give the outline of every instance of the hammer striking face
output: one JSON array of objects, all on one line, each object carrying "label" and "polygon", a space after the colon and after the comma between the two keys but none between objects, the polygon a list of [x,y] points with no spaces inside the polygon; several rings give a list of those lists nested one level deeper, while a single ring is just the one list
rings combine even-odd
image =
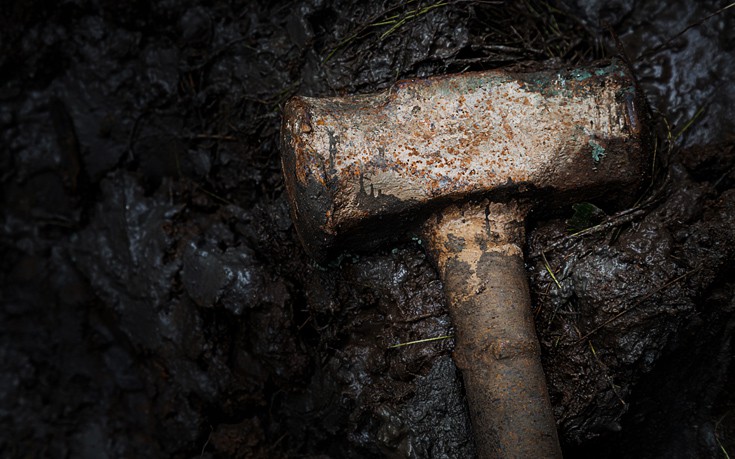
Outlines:
[{"label": "hammer striking face", "polygon": [[322,259],[330,248],[364,243],[368,245],[392,236],[397,228],[418,221],[432,211],[451,202],[483,198],[505,201],[507,196],[529,196],[548,203],[588,199],[605,193],[630,194],[644,177],[642,105],[627,67],[616,60],[583,69],[517,73],[499,70],[402,81],[383,93],[342,98],[295,97],[286,105],[282,133],[282,157],[285,179],[298,232],[309,253]]}]

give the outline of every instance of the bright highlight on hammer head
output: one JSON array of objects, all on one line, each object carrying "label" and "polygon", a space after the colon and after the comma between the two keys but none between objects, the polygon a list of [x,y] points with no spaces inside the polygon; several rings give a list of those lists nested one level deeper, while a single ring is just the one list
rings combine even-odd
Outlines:
[{"label": "bright highlight on hammer head", "polygon": [[608,193],[624,196],[636,192],[645,175],[647,130],[645,104],[627,67],[615,59],[584,68],[522,73],[498,70],[401,81],[382,93],[341,98],[294,98],[286,105],[282,129],[282,158],[285,181],[299,235],[311,254],[320,258],[331,248],[363,241],[378,242],[403,230],[430,212],[451,202],[483,198],[501,200],[523,197],[551,204],[556,199],[581,201]]}]

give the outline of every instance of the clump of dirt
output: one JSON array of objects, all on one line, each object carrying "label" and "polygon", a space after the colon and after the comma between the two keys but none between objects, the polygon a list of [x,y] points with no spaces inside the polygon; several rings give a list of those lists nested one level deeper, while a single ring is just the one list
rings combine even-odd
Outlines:
[{"label": "clump of dirt", "polygon": [[[701,157],[701,148],[680,151],[669,168],[663,189],[639,206],[640,217],[628,222],[629,210],[598,226],[600,232],[569,238],[565,220],[550,222],[532,233],[532,282],[537,300],[537,323],[547,355],[545,364],[557,418],[566,420],[561,425],[568,441],[578,444],[599,436],[607,438],[625,437],[631,424],[655,438],[644,410],[629,416],[651,394],[662,396],[654,385],[673,378],[665,373],[672,370],[680,381],[699,379],[698,375],[708,374],[708,392],[690,392],[691,397],[702,397],[692,412],[676,412],[684,408],[673,403],[655,408],[672,416],[687,417],[687,429],[701,430],[700,435],[714,436],[714,423],[699,424],[693,420],[714,420],[718,414],[709,399],[724,394],[729,370],[729,341],[734,321],[727,301],[717,300],[721,307],[712,307],[709,291],[730,291],[734,236],[733,189],[715,181],[694,181],[693,176],[702,172],[695,157]],[[709,177],[721,177],[735,160],[731,146],[710,146],[710,156],[716,151],[719,168]],[[655,457],[675,447],[662,441],[650,452]],[[694,442],[688,447],[704,455],[710,449]],[[607,457],[618,457],[635,451],[612,449]],[[679,366],[668,363],[675,355],[679,356]],[[647,380],[649,393],[638,384]],[[617,440],[617,448],[632,447]],[[664,391],[671,399],[676,391]],[[643,441],[644,435],[635,435],[636,441]],[[681,162],[693,165],[690,170]],[[709,331],[705,339],[702,330]]]},{"label": "clump of dirt", "polygon": [[732,16],[722,13],[694,24],[719,8],[713,2],[659,7],[657,2],[489,2],[368,2],[307,0],[295,3],[99,2],[75,0],[61,3],[15,2],[0,21],[0,111],[2,211],[0,273],[0,418],[7,427],[0,436],[0,448],[9,457],[473,457],[474,447],[460,375],[451,359],[452,330],[439,281],[418,240],[368,254],[349,253],[323,267],[306,257],[294,233],[282,184],[278,146],[280,107],[292,95],[328,95],[384,89],[400,78],[491,68],[530,61],[584,62],[625,50],[656,112],[659,140],[650,189],[633,210],[602,208],[610,216],[582,236],[568,236],[566,216],[534,223],[530,234],[529,265],[547,374],[566,455],[584,457],[707,456],[735,448],[730,340],[733,326],[733,188],[735,181],[732,135]]}]

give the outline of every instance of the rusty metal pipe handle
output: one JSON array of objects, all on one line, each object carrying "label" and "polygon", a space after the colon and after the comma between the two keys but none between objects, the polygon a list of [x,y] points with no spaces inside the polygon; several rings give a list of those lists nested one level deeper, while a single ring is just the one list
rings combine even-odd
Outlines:
[{"label": "rusty metal pipe handle", "polygon": [[540,349],[531,313],[529,288],[522,255],[524,209],[516,204],[487,204],[460,207],[454,206],[427,223],[425,234],[429,248],[439,269],[456,333],[454,360],[462,372],[479,458],[561,458],[561,453],[540,357]]}]

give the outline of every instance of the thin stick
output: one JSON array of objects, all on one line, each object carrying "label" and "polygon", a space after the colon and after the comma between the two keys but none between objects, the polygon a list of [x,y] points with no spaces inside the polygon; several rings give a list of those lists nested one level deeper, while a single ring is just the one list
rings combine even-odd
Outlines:
[{"label": "thin stick", "polygon": [[578,232],[564,237],[544,247],[542,251],[538,251],[531,253],[528,257],[529,259],[536,258],[543,255],[545,251],[553,251],[569,242],[571,240],[576,239],[582,236],[606,231],[607,229],[627,223],[636,219],[636,218],[645,214],[646,210],[642,208],[628,210],[610,218],[607,222],[594,226]]},{"label": "thin stick", "polygon": [[674,35],[664,42],[645,52],[639,56],[636,60],[637,61],[641,60],[642,58],[652,54],[655,54],[668,45],[675,39],[679,37],[691,29],[703,23],[713,17],[725,11],[734,6],[735,6],[735,1],[719,9],[705,17],[692,23],[679,32]]}]

